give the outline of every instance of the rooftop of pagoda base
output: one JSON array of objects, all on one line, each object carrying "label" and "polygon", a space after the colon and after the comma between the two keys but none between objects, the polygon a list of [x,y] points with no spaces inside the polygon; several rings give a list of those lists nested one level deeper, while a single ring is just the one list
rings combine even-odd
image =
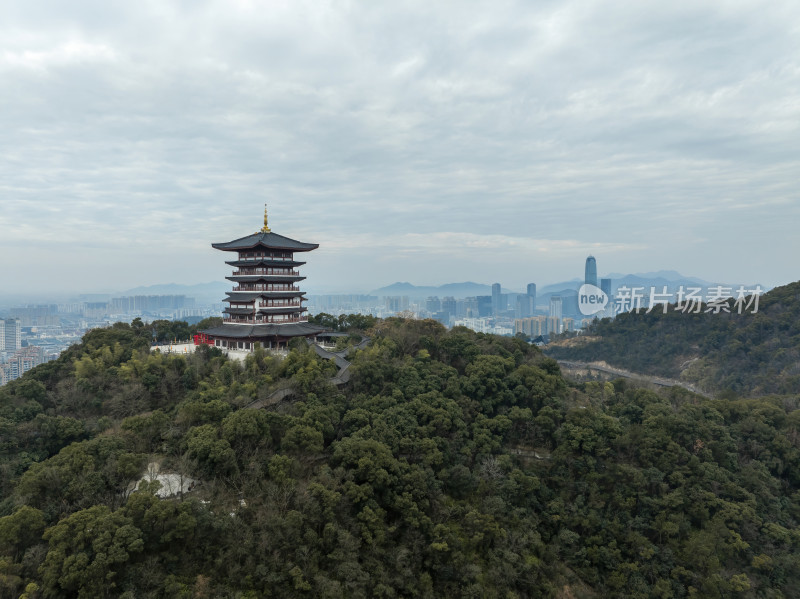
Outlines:
[{"label": "rooftop of pagoda base", "polygon": [[225,341],[224,347],[229,347],[234,342],[238,348],[240,342],[247,342],[252,349],[252,343],[259,343],[265,348],[276,348],[285,347],[292,338],[301,337],[308,338],[329,331],[327,328],[306,322],[299,322],[295,323],[249,325],[224,323],[220,326],[202,331],[215,341]]}]

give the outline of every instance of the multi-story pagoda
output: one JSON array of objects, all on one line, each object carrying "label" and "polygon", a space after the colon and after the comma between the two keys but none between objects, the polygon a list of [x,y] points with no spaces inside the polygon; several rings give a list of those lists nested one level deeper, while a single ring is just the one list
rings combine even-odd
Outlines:
[{"label": "multi-story pagoda", "polygon": [[306,278],[299,275],[297,268],[305,263],[294,259],[294,253],[311,251],[318,248],[318,244],[304,243],[273,233],[268,226],[267,213],[265,206],[264,225],[261,230],[251,235],[228,242],[211,244],[214,249],[236,253],[236,259],[225,263],[235,268],[232,275],[225,278],[236,284],[224,300],[229,305],[223,311],[223,325],[202,332],[215,346],[228,349],[251,350],[259,344],[266,348],[277,349],[285,347],[290,339],[297,337],[314,337],[327,329],[308,323],[306,308],[302,305],[306,298],[297,284]]}]

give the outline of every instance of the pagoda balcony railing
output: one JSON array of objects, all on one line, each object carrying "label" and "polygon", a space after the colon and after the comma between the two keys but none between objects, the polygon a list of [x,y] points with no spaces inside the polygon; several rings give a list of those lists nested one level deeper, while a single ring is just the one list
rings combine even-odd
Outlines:
[{"label": "pagoda balcony railing", "polygon": [[244,286],[240,285],[233,288],[232,291],[274,291],[278,292],[293,291],[300,291],[300,288],[296,286],[285,286],[263,285],[256,285]]},{"label": "pagoda balcony railing", "polygon": [[257,306],[261,308],[294,307],[298,307],[302,305],[300,301],[289,301],[285,302],[260,302]]},{"label": "pagoda balcony railing", "polygon": [[276,261],[293,261],[293,256],[274,256],[267,254],[257,254],[255,255],[251,254],[247,255],[243,254],[240,254],[238,259],[241,261],[249,261],[264,260],[264,259]]},{"label": "pagoda balcony railing", "polygon": [[290,276],[299,276],[299,271],[283,269],[270,269],[262,268],[260,269],[253,269],[237,270],[232,273],[233,276],[269,275]]},{"label": "pagoda balcony railing", "polygon": [[251,312],[255,309],[277,309],[284,308],[303,307],[302,302],[298,301],[297,302],[277,303],[258,303],[255,307],[251,304],[247,305],[241,305],[231,304],[230,308],[238,310],[248,310]]},{"label": "pagoda balcony railing", "polygon": [[223,318],[223,323],[242,324],[250,324],[254,325],[265,324],[279,324],[286,323],[307,322],[308,320],[306,316],[289,316],[282,318],[278,316],[268,317],[262,319],[244,318],[237,319],[228,317]]}]

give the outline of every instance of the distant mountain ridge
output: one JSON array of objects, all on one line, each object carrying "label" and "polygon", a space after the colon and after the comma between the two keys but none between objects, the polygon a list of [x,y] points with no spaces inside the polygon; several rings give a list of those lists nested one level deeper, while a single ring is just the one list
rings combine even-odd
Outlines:
[{"label": "distant mountain ridge", "polygon": [[170,283],[136,287],[122,292],[113,294],[114,297],[143,295],[183,295],[203,301],[219,302],[231,288],[231,284],[226,282],[218,281],[190,285]]},{"label": "distant mountain ridge", "polygon": [[[691,286],[700,286],[704,288],[718,284],[695,277],[688,277],[674,271],[659,271],[655,272],[630,274],[613,273],[603,276],[598,276],[598,285],[601,279],[608,278],[612,280],[612,292],[621,286],[634,287],[655,287],[660,288],[666,286],[671,290],[676,289],[682,285],[686,287]],[[542,287],[539,291],[542,295],[568,289],[578,290],[585,280],[581,278],[576,278],[571,280]]]},{"label": "distant mountain ridge", "polygon": [[618,273],[611,273],[602,278],[621,279],[632,276],[644,279],[662,279],[674,282],[689,282],[702,285],[708,285],[712,283],[696,277],[687,277],[673,270],[662,270],[643,273],[624,274]]},{"label": "distant mountain ridge", "polygon": [[[659,292],[665,285],[670,293],[675,293],[681,285],[685,288],[699,286],[706,289],[722,283],[710,282],[697,277],[685,276],[673,270],[658,271],[632,274],[613,273],[598,278],[610,278],[612,282],[612,292],[621,286],[650,288],[654,287]],[[418,286],[408,282],[398,282],[371,291],[369,295],[384,296],[407,296],[413,298],[422,298],[430,296],[450,296],[460,298],[491,294],[491,285],[471,282],[449,283],[437,286]],[[569,290],[577,291],[585,280],[577,277],[570,280],[542,286],[537,289],[537,303],[548,302],[551,296]],[[502,293],[525,293],[525,289],[514,290],[503,287]]]},{"label": "distant mountain ridge", "polygon": [[[439,286],[417,286],[407,282],[396,282],[396,283],[371,291],[369,295],[384,296],[406,296],[418,298],[418,297],[439,296],[451,296],[455,298],[460,298],[484,295],[491,295],[491,285],[469,282],[444,284]],[[507,289],[503,289],[504,294],[510,291]]]}]

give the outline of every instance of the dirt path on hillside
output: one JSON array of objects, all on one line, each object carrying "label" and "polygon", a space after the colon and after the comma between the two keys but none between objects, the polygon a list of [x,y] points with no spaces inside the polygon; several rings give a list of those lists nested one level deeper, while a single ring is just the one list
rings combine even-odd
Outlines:
[{"label": "dirt path on hillside", "polygon": [[602,361],[592,362],[580,362],[564,360],[557,360],[565,375],[569,376],[569,374],[586,376],[592,373],[592,371],[624,378],[639,380],[648,382],[657,386],[666,387],[670,387],[679,386],[695,393],[709,397],[712,395],[694,385],[678,380],[637,373],[622,369],[613,367]]}]

